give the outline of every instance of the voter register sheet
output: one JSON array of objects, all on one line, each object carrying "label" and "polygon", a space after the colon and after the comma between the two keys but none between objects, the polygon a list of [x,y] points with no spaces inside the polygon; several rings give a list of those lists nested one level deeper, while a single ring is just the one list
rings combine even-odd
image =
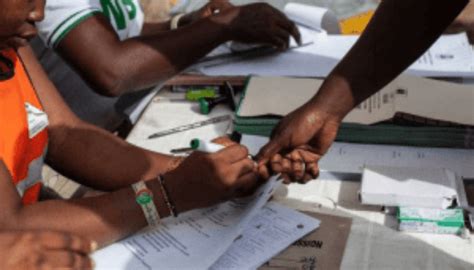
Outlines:
[{"label": "voter register sheet", "polygon": [[166,218],[157,228],[149,228],[137,234],[109,246],[93,254],[93,258],[97,264],[96,269],[131,269],[135,270],[164,269],[255,269],[295,241],[317,228],[319,224],[318,220],[286,207],[268,201],[274,190],[281,183],[274,176],[252,196],[244,199],[229,201],[210,208],[194,210],[183,214],[176,218]]}]

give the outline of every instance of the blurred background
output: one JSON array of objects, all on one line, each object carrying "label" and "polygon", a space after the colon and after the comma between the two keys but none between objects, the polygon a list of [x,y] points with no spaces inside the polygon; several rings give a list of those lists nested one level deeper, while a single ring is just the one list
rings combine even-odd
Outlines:
[{"label": "blurred background", "polygon": [[[323,7],[331,9],[336,14],[339,19],[343,19],[363,12],[375,9],[380,1],[381,0],[231,0],[230,2],[236,5],[240,5],[257,2],[265,2],[271,4],[277,8],[282,9],[286,3],[293,2],[301,3]],[[206,0],[140,0],[145,11],[147,21],[161,21],[169,18],[170,14],[193,11],[199,8],[209,1]]]}]

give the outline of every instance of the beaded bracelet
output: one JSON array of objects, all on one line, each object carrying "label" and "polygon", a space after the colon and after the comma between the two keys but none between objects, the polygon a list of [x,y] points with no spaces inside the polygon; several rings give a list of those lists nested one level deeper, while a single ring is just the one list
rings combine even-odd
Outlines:
[{"label": "beaded bracelet", "polygon": [[173,202],[170,200],[168,190],[166,189],[164,177],[162,175],[159,175],[158,174],[157,179],[160,184],[161,190],[166,204],[171,214],[175,217],[179,216],[178,215],[176,208]]}]

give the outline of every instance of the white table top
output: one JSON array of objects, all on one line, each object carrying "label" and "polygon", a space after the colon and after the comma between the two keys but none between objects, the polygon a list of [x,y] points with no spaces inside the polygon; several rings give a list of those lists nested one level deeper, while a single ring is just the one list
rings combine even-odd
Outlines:
[{"label": "white table top", "polygon": [[[404,233],[397,231],[397,222],[395,217],[386,215],[379,208],[361,205],[358,200],[359,182],[341,181],[320,179],[304,185],[294,184],[283,186],[276,192],[274,199],[284,205],[301,210],[351,217],[353,222],[342,264],[342,269],[474,269],[474,245],[471,240],[449,235],[443,235]],[[128,141],[138,146],[148,149],[169,154],[169,149],[186,147],[191,139],[197,137],[205,139],[210,139],[223,135],[232,128],[229,123],[222,123],[208,126],[151,140],[146,138],[150,135],[159,131],[229,113],[225,108],[217,107],[209,116],[199,115],[198,110],[198,105],[185,102],[172,102],[155,98],[149,105],[129,136]],[[170,97],[166,92],[159,95]]]}]

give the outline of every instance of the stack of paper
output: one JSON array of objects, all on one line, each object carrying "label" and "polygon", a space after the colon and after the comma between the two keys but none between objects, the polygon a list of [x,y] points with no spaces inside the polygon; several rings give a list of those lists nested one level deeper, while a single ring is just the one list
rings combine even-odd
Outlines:
[{"label": "stack of paper", "polygon": [[[344,120],[337,137],[337,141],[363,143],[462,148],[474,148],[474,138],[472,130],[474,123],[474,94],[473,87],[408,76],[401,76],[352,111]],[[311,79],[276,77],[252,77],[248,84],[235,120],[235,130],[245,134],[268,136],[281,117],[296,109],[316,94],[322,83],[321,80]]]},{"label": "stack of paper", "polygon": [[367,165],[364,169],[362,177],[362,182],[360,196],[362,203],[370,205],[415,207],[446,209],[450,207],[461,206],[461,197],[463,202],[463,206],[467,204],[466,200],[457,194],[465,194],[462,179],[453,172],[447,169],[437,168],[394,167],[390,166],[381,166]]},{"label": "stack of paper", "polygon": [[440,168],[402,167],[366,165],[363,172],[360,196],[362,204],[397,207],[397,216],[399,223],[399,229],[403,231],[448,234],[459,234],[463,231],[464,225],[463,209],[470,211],[462,178],[451,170]]},{"label": "stack of paper", "polygon": [[276,204],[266,203],[279,183],[274,176],[251,197],[246,199],[231,201],[210,208],[197,210],[182,214],[178,219],[166,219],[156,228],[152,228],[96,252],[93,257],[97,265],[96,269],[138,270],[165,269],[254,269],[262,264],[294,242],[319,226],[319,221],[296,211]]}]

